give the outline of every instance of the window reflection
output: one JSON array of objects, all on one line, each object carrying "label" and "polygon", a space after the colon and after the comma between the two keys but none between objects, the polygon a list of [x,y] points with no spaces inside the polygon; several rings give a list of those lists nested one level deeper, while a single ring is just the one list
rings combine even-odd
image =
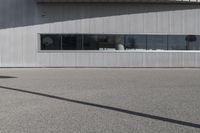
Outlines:
[{"label": "window reflection", "polygon": [[82,48],[82,36],[80,35],[63,35],[62,38],[62,49],[65,50],[81,50]]},{"label": "window reflection", "polygon": [[199,50],[200,44],[199,46],[200,41],[200,37],[195,35],[188,35],[185,37],[186,43],[186,50]]},{"label": "window reflection", "polygon": [[169,35],[168,38],[168,49],[171,50],[186,50],[186,42],[185,37],[187,36],[183,35]]},{"label": "window reflection", "polygon": [[126,50],[131,49],[145,49],[145,51],[147,46],[146,45],[146,36],[144,35],[127,35],[126,38],[125,45],[125,49],[128,49]]},{"label": "window reflection", "polygon": [[59,35],[42,35],[41,38],[41,49],[44,50],[61,50],[61,36]]},{"label": "window reflection", "polygon": [[83,49],[86,50],[98,50],[99,49],[98,45],[97,36],[95,35],[84,35]]},{"label": "window reflection", "polygon": [[148,35],[147,38],[147,49],[154,50],[167,50],[167,36],[165,35]]},{"label": "window reflection", "polygon": [[99,50],[107,50],[111,49],[111,50],[115,49],[115,36],[113,35],[99,35],[97,38],[97,39]]},{"label": "window reflection", "polygon": [[198,35],[109,35],[85,34],[87,35],[81,34],[42,34],[40,40],[41,38],[41,50],[139,50],[143,49],[146,50],[200,50],[200,36]]}]

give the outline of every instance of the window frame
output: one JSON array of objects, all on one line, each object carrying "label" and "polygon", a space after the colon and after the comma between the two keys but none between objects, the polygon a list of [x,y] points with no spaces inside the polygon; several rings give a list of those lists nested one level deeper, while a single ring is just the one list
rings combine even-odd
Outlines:
[{"label": "window frame", "polygon": [[[93,33],[95,34],[87,33],[78,33],[80,34],[74,33],[39,33],[37,34],[38,42],[37,40],[38,45],[37,49],[38,53],[133,53],[135,52],[142,53],[146,52],[151,53],[160,53],[164,52],[169,53],[177,53],[175,52],[182,53],[189,53],[193,52],[198,53],[200,52],[200,48],[199,50],[169,50],[168,42],[167,44],[167,48],[166,50],[162,49],[163,50],[158,50],[140,49],[122,50],[61,50],[42,50],[41,47],[41,35],[83,35],[81,36],[88,35],[123,35],[124,37],[124,38],[129,35],[143,35],[147,37],[149,35],[163,35],[167,36],[167,43],[168,41],[168,36],[177,35],[186,35],[184,34],[107,34],[99,33],[101,34]],[[200,35],[194,35],[196,36],[200,36]],[[147,43],[147,38],[146,40],[146,45]],[[61,46],[62,44],[62,39],[61,41]],[[147,45],[146,48],[148,47]],[[62,49],[62,46],[61,47]]]}]

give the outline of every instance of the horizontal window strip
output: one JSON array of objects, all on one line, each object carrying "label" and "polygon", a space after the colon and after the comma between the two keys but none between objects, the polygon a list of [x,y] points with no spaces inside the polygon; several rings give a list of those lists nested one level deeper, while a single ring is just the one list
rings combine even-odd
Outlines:
[{"label": "horizontal window strip", "polygon": [[126,35],[104,34],[99,35],[95,34],[40,34],[40,50],[98,50],[102,51],[109,50],[200,50],[200,35],[135,35]]}]

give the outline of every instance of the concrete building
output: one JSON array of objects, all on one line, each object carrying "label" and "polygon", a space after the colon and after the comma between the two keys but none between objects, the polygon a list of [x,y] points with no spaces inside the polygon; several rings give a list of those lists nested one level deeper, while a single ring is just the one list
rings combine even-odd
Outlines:
[{"label": "concrete building", "polygon": [[0,0],[0,67],[200,67],[200,0],[111,0]]}]

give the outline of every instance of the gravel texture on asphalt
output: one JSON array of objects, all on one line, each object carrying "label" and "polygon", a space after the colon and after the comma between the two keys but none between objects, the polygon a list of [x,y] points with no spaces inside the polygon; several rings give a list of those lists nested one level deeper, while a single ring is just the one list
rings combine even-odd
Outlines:
[{"label": "gravel texture on asphalt", "polygon": [[17,69],[0,69],[0,133],[200,133],[200,69],[163,69],[155,68],[131,69],[109,68],[105,69],[101,68],[79,68],[75,69],[71,68],[21,68]]}]

